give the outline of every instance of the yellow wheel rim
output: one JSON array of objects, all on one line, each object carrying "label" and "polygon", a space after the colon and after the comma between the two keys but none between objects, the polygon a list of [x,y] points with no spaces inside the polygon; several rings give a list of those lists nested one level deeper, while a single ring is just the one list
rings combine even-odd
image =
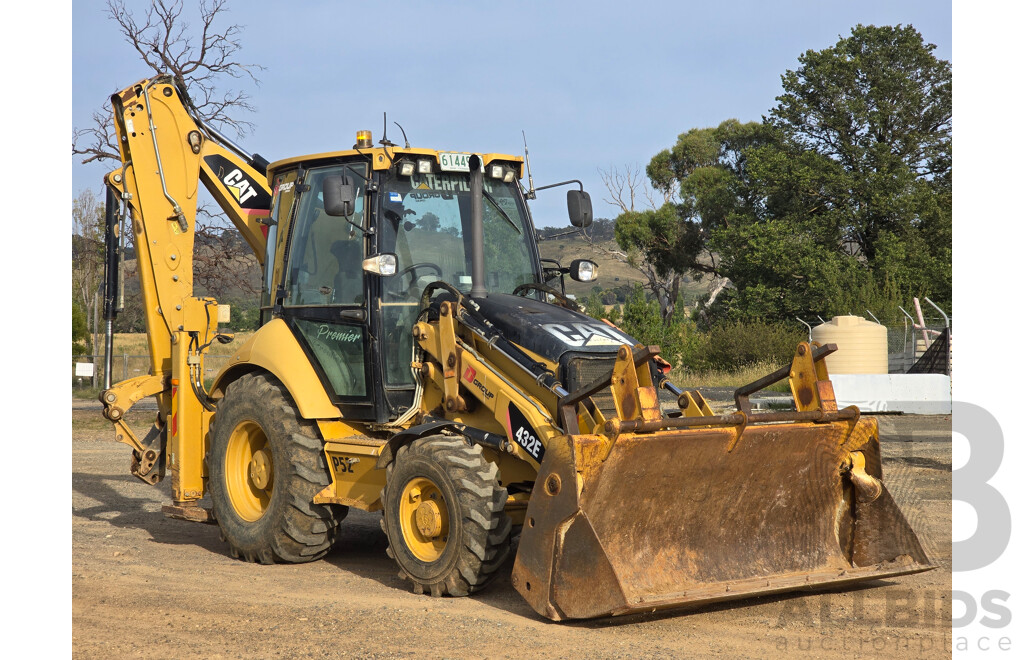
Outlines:
[{"label": "yellow wheel rim", "polygon": [[236,513],[244,520],[254,522],[262,517],[268,508],[272,494],[273,484],[273,460],[266,436],[259,424],[252,421],[243,421],[234,428],[228,441],[224,467],[227,495]]},{"label": "yellow wheel rim", "polygon": [[402,492],[399,511],[399,521],[406,546],[417,559],[426,562],[432,562],[438,560],[444,552],[448,540],[449,520],[448,508],[437,485],[428,478],[420,477],[413,479],[406,484]]}]

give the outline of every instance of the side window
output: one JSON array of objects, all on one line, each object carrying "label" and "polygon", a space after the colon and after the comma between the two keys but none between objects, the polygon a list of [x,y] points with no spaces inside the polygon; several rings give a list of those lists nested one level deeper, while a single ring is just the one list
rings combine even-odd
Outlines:
[{"label": "side window", "polygon": [[268,300],[267,305],[271,303],[271,298],[276,292],[277,286],[283,279],[284,256],[286,252],[284,239],[288,234],[292,217],[292,209],[295,198],[295,184],[297,177],[297,172],[293,170],[277,176],[274,181],[274,198],[272,210],[272,218],[278,222],[276,236],[277,241],[272,264],[274,270],[266,276],[269,277],[267,289]]},{"label": "side window", "polygon": [[337,395],[343,397],[357,396],[362,397],[366,395],[365,369],[364,362],[364,332],[362,327],[357,325],[347,325],[302,319],[295,319],[295,326],[308,344],[331,386]]},{"label": "side window", "polygon": [[[330,216],[325,212],[322,191],[324,177],[344,173],[341,167],[316,168],[307,172],[304,183],[310,187],[299,196],[291,242],[291,252],[288,266],[286,306],[363,305],[363,273],[361,267],[363,255],[363,235],[348,222],[363,226],[365,184],[363,179],[348,172],[344,172],[356,184],[357,198],[355,212],[349,219]],[[361,164],[352,168],[365,174],[365,165]]]}]

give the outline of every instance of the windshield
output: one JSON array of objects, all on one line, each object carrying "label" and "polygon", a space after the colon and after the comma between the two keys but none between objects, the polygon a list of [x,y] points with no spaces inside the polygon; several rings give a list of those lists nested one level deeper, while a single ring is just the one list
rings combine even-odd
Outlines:
[{"label": "windshield", "polygon": [[[467,293],[471,288],[470,199],[469,175],[462,173],[440,173],[436,174],[416,174],[410,177],[390,176],[381,195],[380,231],[382,252],[394,252],[397,256],[397,274],[385,281],[386,298],[417,302],[422,288],[431,281],[443,280]],[[507,183],[485,177],[483,209],[484,257],[487,290],[491,292],[511,293],[520,284],[539,281],[530,248],[522,204],[516,183]]]},{"label": "windshield", "polygon": [[[413,387],[414,379],[410,366],[413,356],[412,327],[415,323],[423,290],[430,283],[440,279],[467,293],[472,289],[472,272],[470,226],[471,204],[468,173],[416,174],[410,177],[400,177],[391,173],[380,192],[380,213],[377,225],[380,252],[394,252],[397,256],[397,274],[382,279],[383,295],[380,305],[383,324],[385,388]],[[540,281],[532,254],[532,240],[525,218],[525,210],[516,182],[506,183],[485,177],[483,208],[484,268],[488,292],[512,293],[520,284]]]}]

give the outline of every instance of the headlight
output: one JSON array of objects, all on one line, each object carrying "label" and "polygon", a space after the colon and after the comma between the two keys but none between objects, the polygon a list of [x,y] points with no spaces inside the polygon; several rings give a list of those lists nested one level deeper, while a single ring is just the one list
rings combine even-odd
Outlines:
[{"label": "headlight", "polygon": [[393,253],[386,253],[370,257],[362,261],[362,270],[369,273],[374,273],[383,276],[390,276],[395,274],[397,269],[397,256]]},{"label": "headlight", "polygon": [[571,262],[569,272],[571,279],[581,282],[591,282],[597,280],[598,268],[597,264],[591,261],[582,259],[578,259]]}]

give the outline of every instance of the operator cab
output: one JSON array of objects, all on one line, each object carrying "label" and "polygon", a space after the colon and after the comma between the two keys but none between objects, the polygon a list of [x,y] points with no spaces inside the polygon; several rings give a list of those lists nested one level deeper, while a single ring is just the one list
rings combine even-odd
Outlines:
[{"label": "operator cab", "polygon": [[[413,403],[416,377],[409,364],[414,360],[413,330],[425,286],[440,279],[468,294],[474,285],[469,154],[418,149],[374,148],[363,137],[363,149],[289,159],[271,164],[268,173],[274,191],[271,217],[262,306],[264,323],[274,316],[283,318],[298,338],[331,397],[346,418],[382,422],[398,419]],[[523,162],[519,157],[491,154],[483,155],[483,260],[486,291],[511,294],[524,284],[543,284],[551,269],[543,269],[524,192],[519,184]],[[542,294],[532,290],[528,295],[539,298]]]}]

